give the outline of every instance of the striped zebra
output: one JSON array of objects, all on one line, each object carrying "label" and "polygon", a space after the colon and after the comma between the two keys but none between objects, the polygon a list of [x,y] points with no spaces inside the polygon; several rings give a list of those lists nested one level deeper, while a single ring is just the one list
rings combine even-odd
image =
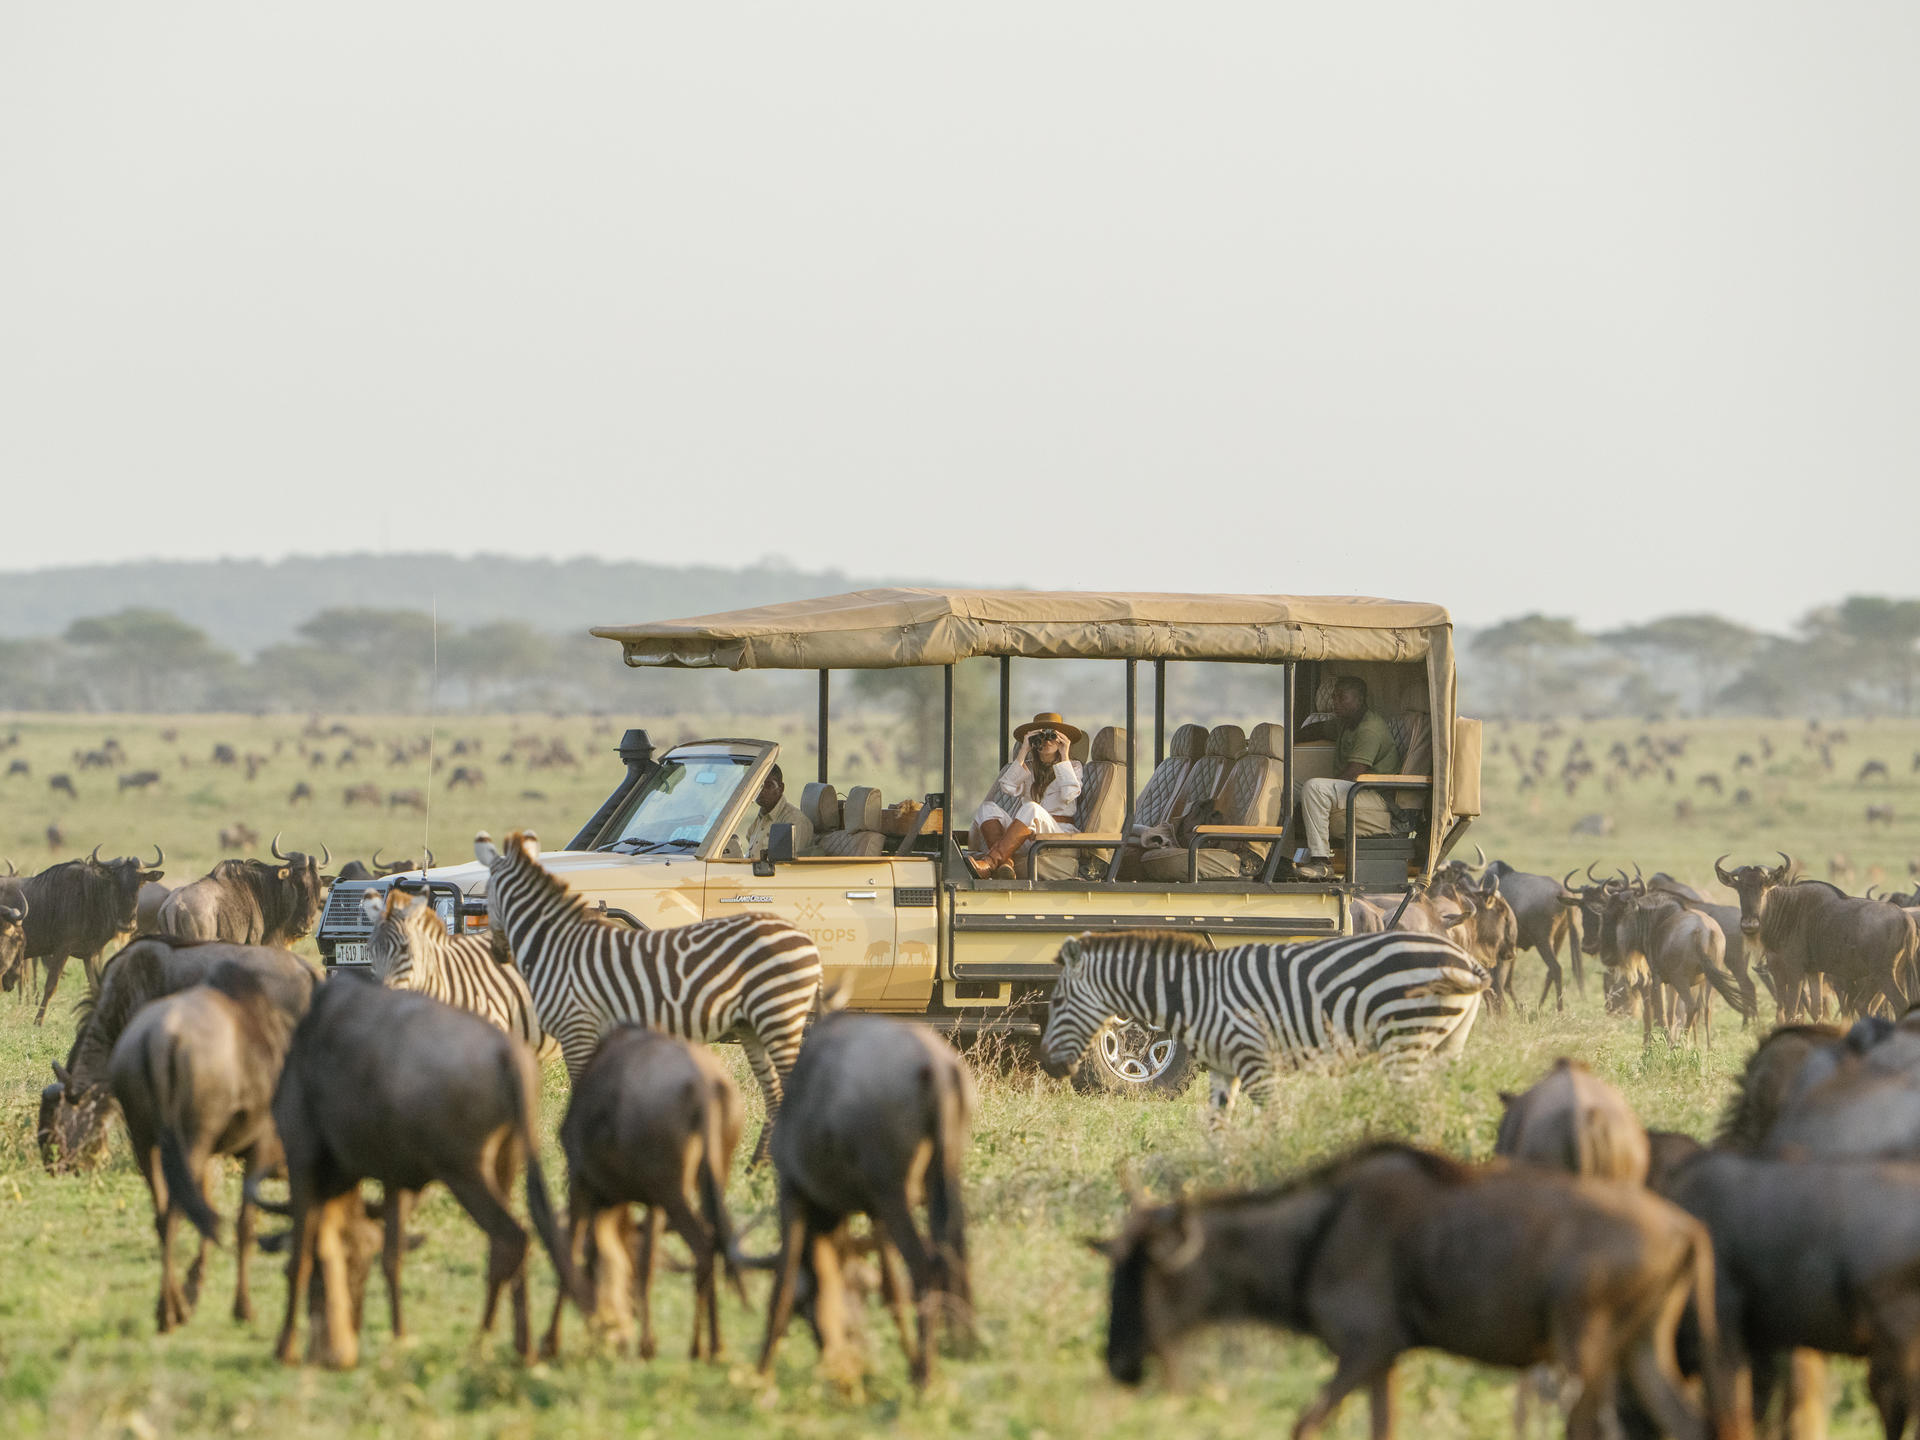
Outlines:
[{"label": "striped zebra", "polygon": [[373,926],[368,949],[373,975],[389,988],[415,990],[482,1017],[529,1046],[543,1061],[559,1051],[556,1042],[543,1031],[534,1013],[527,983],[492,932],[451,936],[427,899],[406,894],[396,887],[384,893],[370,889],[362,899],[363,911]]},{"label": "striped zebra", "polygon": [[633,1022],[696,1042],[710,1042],[737,1032],[764,1096],[767,1118],[754,1158],[763,1159],[782,1096],[821,986],[819,951],[805,933],[773,915],[748,914],[649,932],[592,916],[584,900],[538,864],[538,841],[530,832],[510,834],[489,871],[489,903],[530,990],[535,1014],[547,1033],[557,1040],[575,1084],[601,1041],[616,1026]]},{"label": "striped zebra", "polygon": [[1225,1116],[1241,1087],[1264,1095],[1276,1086],[1280,1071],[1315,1059],[1377,1053],[1388,1067],[1401,1072],[1437,1054],[1452,1056],[1462,1051],[1491,978],[1482,966],[1442,936],[1395,931],[1300,943],[1254,943],[1213,952],[1202,939],[1164,932],[1138,931],[1082,935],[1064,944],[1041,1047],[1046,1070],[1057,1077],[1069,1073],[1101,1029],[1118,1017],[1166,1030],[1212,1071],[1212,1102],[1216,1116]]}]

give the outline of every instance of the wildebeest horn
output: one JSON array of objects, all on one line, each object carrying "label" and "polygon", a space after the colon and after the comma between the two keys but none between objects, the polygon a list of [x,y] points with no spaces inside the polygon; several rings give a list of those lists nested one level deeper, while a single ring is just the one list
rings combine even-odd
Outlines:
[{"label": "wildebeest horn", "polygon": [[18,872],[10,858],[7,859],[8,874],[9,878],[17,876]]},{"label": "wildebeest horn", "polygon": [[1593,863],[1591,861],[1586,868],[1587,879],[1596,884],[1602,883],[1594,873]]},{"label": "wildebeest horn", "polygon": [[91,853],[89,859],[91,863],[99,864],[99,855],[100,845],[96,844]]},{"label": "wildebeest horn", "polygon": [[1792,858],[1782,851],[1777,851],[1784,863],[1773,872],[1776,881],[1783,880],[1791,873],[1793,866]]},{"label": "wildebeest horn", "polygon": [[373,853],[371,860],[371,865],[376,871],[382,867],[381,852],[384,846],[379,846]]},{"label": "wildebeest horn", "polygon": [[270,852],[273,858],[283,860],[289,858],[281,853],[278,847],[280,838],[283,832],[277,830],[270,847]]},{"label": "wildebeest horn", "polygon": [[1570,869],[1566,874],[1561,883],[1563,889],[1571,891],[1578,889],[1570,884],[1576,869]]},{"label": "wildebeest horn", "polygon": [[323,852],[320,864],[321,868],[325,868],[331,864],[330,850],[323,839]]},{"label": "wildebeest horn", "polygon": [[165,862],[164,850],[156,841],[156,857],[152,868],[158,869],[163,867]]},{"label": "wildebeest horn", "polygon": [[1483,868],[1489,863],[1481,846],[1476,841],[1475,848],[1478,867]]},{"label": "wildebeest horn", "polygon": [[1731,876],[1723,867],[1724,860],[1730,856],[1724,854],[1714,862],[1714,867],[1716,878],[1722,885],[1732,887],[1734,882]]}]

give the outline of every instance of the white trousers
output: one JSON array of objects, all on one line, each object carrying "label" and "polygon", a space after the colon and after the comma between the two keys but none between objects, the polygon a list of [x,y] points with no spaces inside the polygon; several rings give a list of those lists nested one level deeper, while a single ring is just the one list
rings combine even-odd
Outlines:
[{"label": "white trousers", "polygon": [[1016,822],[1026,825],[1035,835],[1077,833],[1072,825],[1061,822],[1044,810],[1036,801],[1028,800],[1009,810],[996,801],[990,800],[980,804],[973,817],[973,834],[977,835],[981,825],[988,820],[998,820],[1003,826]]},{"label": "white trousers", "polygon": [[[1301,800],[1308,851],[1311,856],[1324,859],[1331,855],[1329,835],[1331,818],[1337,813],[1343,826],[1345,822],[1345,800],[1354,783],[1345,779],[1317,778],[1305,781]],[[1384,799],[1378,791],[1365,791],[1361,795],[1355,805],[1355,830],[1358,835],[1379,835],[1389,830],[1390,818]]]}]

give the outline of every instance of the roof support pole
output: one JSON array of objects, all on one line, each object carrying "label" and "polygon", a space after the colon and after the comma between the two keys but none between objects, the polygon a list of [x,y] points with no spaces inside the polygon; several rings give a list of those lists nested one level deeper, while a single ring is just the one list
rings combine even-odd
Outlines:
[{"label": "roof support pole", "polygon": [[1125,688],[1126,738],[1125,757],[1127,773],[1125,818],[1121,833],[1130,835],[1134,825],[1136,781],[1137,660],[1130,658],[1125,661]]},{"label": "roof support pole", "polygon": [[[1297,838],[1291,834],[1296,798],[1295,747],[1295,692],[1296,666],[1293,661],[1283,662],[1283,757],[1284,791],[1281,821],[1283,836],[1275,848],[1297,842]],[[1280,859],[1291,859],[1289,855]]]},{"label": "roof support pole", "polygon": [[1004,770],[1010,759],[1010,684],[1011,656],[1002,656],[999,660],[999,704],[1000,766]]},{"label": "roof support pole", "polygon": [[1154,727],[1154,763],[1156,770],[1165,759],[1166,683],[1166,660],[1157,658],[1154,663],[1155,706]]},{"label": "roof support pole", "polygon": [[953,772],[954,762],[954,666],[950,664],[943,666],[943,688],[944,694],[942,750],[942,838],[941,853],[943,860],[952,850],[954,822]]},{"label": "roof support pole", "polygon": [[827,782],[829,775],[829,717],[830,671],[823,668],[818,672],[817,779],[823,784]]}]

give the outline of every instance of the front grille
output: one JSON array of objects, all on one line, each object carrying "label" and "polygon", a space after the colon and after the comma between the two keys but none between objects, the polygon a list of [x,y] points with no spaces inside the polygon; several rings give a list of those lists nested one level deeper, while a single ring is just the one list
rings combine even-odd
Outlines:
[{"label": "front grille", "polygon": [[895,906],[909,908],[933,908],[936,903],[936,890],[930,887],[896,887],[893,893]]},{"label": "front grille", "polygon": [[372,928],[361,907],[363,895],[369,887],[368,882],[338,882],[332,887],[319,927],[319,935],[331,941],[341,939],[356,940],[370,935]]}]

